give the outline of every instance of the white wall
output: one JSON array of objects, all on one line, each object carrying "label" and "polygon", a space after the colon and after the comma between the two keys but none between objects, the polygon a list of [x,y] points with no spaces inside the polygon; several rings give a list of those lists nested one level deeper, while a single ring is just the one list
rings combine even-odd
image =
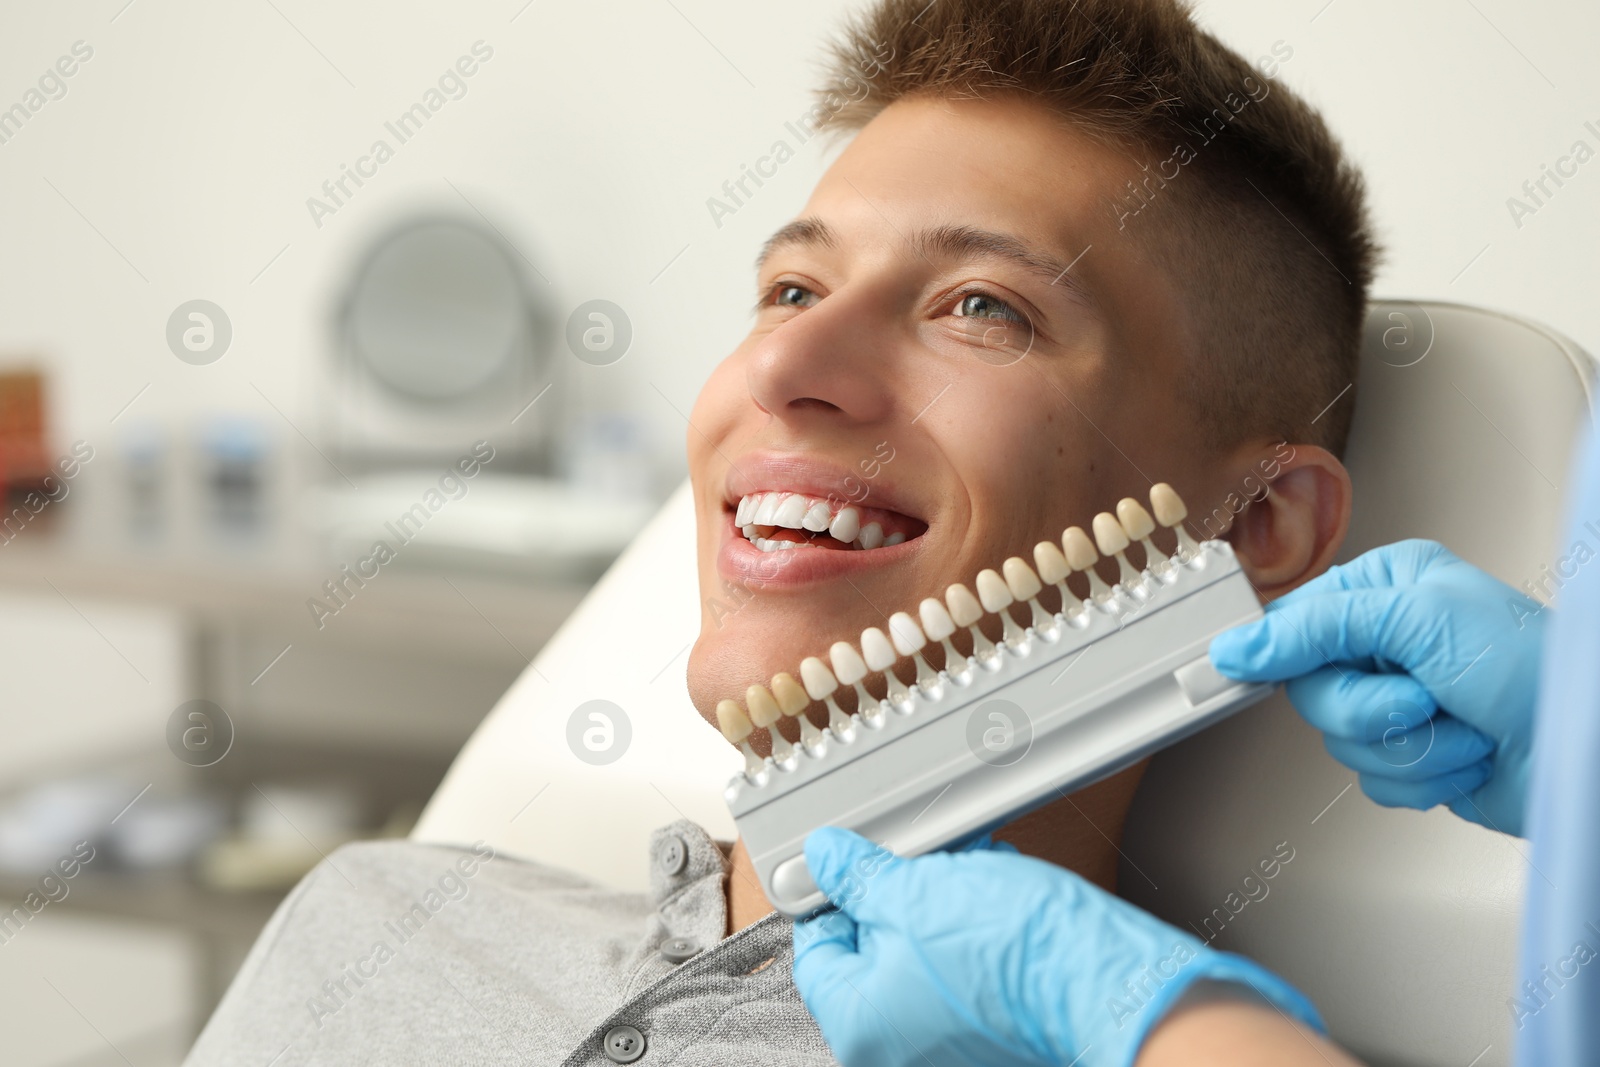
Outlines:
[{"label": "white wall", "polygon": [[1600,34],[1600,7],[1580,0],[1332,0],[1201,0],[1201,20],[1248,56],[1281,38],[1296,50],[1280,77],[1320,107],[1368,176],[1375,218],[1388,255],[1374,289],[1380,295],[1434,298],[1483,306],[1527,316],[1568,335],[1593,354],[1600,351],[1600,303],[1594,299],[1595,247],[1600,237],[1600,157],[1588,162],[1533,215],[1515,225],[1505,202],[1582,139],[1600,154],[1600,75],[1590,53]]}]

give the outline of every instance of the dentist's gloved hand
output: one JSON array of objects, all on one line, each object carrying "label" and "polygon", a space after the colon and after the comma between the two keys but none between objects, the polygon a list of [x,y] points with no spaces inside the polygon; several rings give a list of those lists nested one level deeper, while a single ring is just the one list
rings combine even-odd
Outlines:
[{"label": "dentist's gloved hand", "polygon": [[1283,980],[1244,958],[1219,952],[1062,868],[1020,854],[1007,845],[900,859],[852,831],[825,826],[811,833],[805,844],[806,862],[816,883],[838,907],[794,924],[794,981],[835,1056],[847,1067],[946,1067],[950,1065],[1074,1065],[1078,1067],[1130,1067],[1144,1039],[1185,989],[1200,979],[1237,983],[1240,997],[1262,996],[1296,1020],[1324,1030],[1312,1004]]},{"label": "dentist's gloved hand", "polygon": [[1542,646],[1548,614],[1536,601],[1465,562],[1434,541],[1410,540],[1376,549],[1326,573],[1267,606],[1265,619],[1219,634],[1209,649],[1213,664],[1224,676],[1247,681],[1287,681],[1287,695],[1304,718],[1324,734],[1326,747],[1336,759],[1360,773],[1362,791],[1379,804],[1427,809],[1442,802],[1463,819],[1514,834],[1522,833]]}]

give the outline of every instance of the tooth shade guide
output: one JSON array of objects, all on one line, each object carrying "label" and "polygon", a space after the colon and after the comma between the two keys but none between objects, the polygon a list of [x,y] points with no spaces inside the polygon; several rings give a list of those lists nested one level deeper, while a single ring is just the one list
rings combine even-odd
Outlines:
[{"label": "tooth shade guide", "polygon": [[[776,761],[793,748],[778,730],[780,717],[799,718],[802,743],[813,755],[826,736],[803,712],[815,701],[827,708],[829,731],[847,744],[854,740],[858,723],[881,727],[885,708],[914,713],[917,690],[928,700],[943,699],[945,681],[970,685],[975,663],[991,671],[1001,669],[998,651],[984,624],[985,615],[998,615],[1002,642],[1017,656],[1027,656],[1030,633],[1058,642],[1063,623],[1079,631],[1098,625],[1086,610],[1091,600],[1109,615],[1123,616],[1150,599],[1158,585],[1178,582],[1179,573],[1151,536],[1158,519],[1186,515],[1182,501],[1164,483],[1151,489],[1155,518],[1134,498],[1123,498],[1114,513],[1102,512],[1092,520],[1093,538],[1080,527],[1067,528],[1060,544],[1041,542],[1032,551],[1034,566],[1018,555],[1005,559],[999,571],[986,569],[974,577],[977,595],[964,583],[950,584],[943,599],[926,598],[914,616],[897,611],[885,628],[870,627],[862,632],[858,648],[840,640],[830,647],[827,658],[809,657],[800,666],[801,683],[786,674],[774,675],[771,692],[757,685],[746,695],[753,727],[769,729]],[[778,536],[802,537],[817,534],[827,511],[830,533],[854,534],[857,547],[900,542],[906,534],[885,535],[877,519],[860,526],[860,511],[847,505],[836,512],[803,494],[774,491],[741,498],[734,519],[775,518],[777,525],[763,528]],[[1102,554],[1116,558],[1121,580],[1115,588],[1103,579],[1096,568]],[[1180,524],[1174,527],[1181,561],[1202,549]],[[1125,552],[1135,539],[1140,542],[1147,573],[1133,566]],[[1069,582],[1076,571],[1089,583],[1089,600],[1080,599]],[[1046,584],[1055,586],[1061,610],[1052,612],[1041,597]],[[942,664],[937,669],[924,652],[930,640],[940,644]],[[917,677],[911,686],[899,675],[900,659],[909,659]],[[1028,603],[1031,621],[1023,626],[1010,608]],[[967,629],[970,655],[957,646],[955,633]],[[841,686],[853,691],[854,701],[839,694]]]},{"label": "tooth shade guide", "polygon": [[[798,759],[789,768],[771,764],[754,780],[737,774],[724,795],[767,898],[783,914],[799,918],[827,902],[804,877],[804,840],[818,824],[840,825],[895,844],[897,854],[913,856],[948,846],[984,826],[999,825],[1063,792],[1112,774],[1151,745],[1163,746],[1268,694],[1273,687],[1236,685],[1215,691],[1205,649],[1216,630],[1261,618],[1261,606],[1227,543],[1206,542],[1197,563],[1173,568],[1171,578],[1148,585],[1152,598],[1134,613],[1119,594],[1116,613],[1086,611],[1051,645],[1036,641],[1024,654],[1001,656],[998,670],[975,670],[964,687],[947,686],[936,697],[914,692],[914,707],[906,714],[888,714],[875,730],[860,722],[853,740]],[[985,763],[968,759],[970,714],[991,700],[1009,700],[1029,710],[1034,738],[1022,773],[995,774]]]}]

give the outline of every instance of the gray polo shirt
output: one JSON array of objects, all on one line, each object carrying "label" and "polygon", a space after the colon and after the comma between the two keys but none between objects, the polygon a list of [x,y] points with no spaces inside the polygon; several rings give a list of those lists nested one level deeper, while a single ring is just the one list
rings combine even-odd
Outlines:
[{"label": "gray polo shirt", "polygon": [[277,909],[185,1063],[189,1066],[289,1067],[366,1064],[672,1064],[682,1067],[760,1063],[809,1067],[836,1063],[792,982],[792,923],[776,912],[725,938],[727,856],[700,826],[682,819],[652,834],[650,892],[615,892],[561,869],[494,855],[488,845],[461,849],[397,841],[354,844],[339,848],[304,879]]}]

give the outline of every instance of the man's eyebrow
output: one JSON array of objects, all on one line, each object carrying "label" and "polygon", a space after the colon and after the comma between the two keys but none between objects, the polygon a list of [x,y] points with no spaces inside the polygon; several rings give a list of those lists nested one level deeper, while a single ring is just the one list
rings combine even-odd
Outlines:
[{"label": "man's eyebrow", "polygon": [[756,260],[755,267],[758,274],[772,254],[780,248],[798,246],[837,248],[839,243],[836,233],[823,220],[807,217],[802,217],[786,224],[769,237],[762,247]]},{"label": "man's eyebrow", "polygon": [[[1071,271],[1083,254],[1068,262],[1013,235],[962,225],[944,225],[917,232],[909,239],[912,249],[925,259],[932,257],[963,259],[989,258],[1009,261],[1088,302],[1092,302],[1092,294]],[[818,218],[801,218],[784,225],[764,243],[756,262],[758,273],[775,251],[791,246],[837,248],[840,242],[835,231]]]}]

